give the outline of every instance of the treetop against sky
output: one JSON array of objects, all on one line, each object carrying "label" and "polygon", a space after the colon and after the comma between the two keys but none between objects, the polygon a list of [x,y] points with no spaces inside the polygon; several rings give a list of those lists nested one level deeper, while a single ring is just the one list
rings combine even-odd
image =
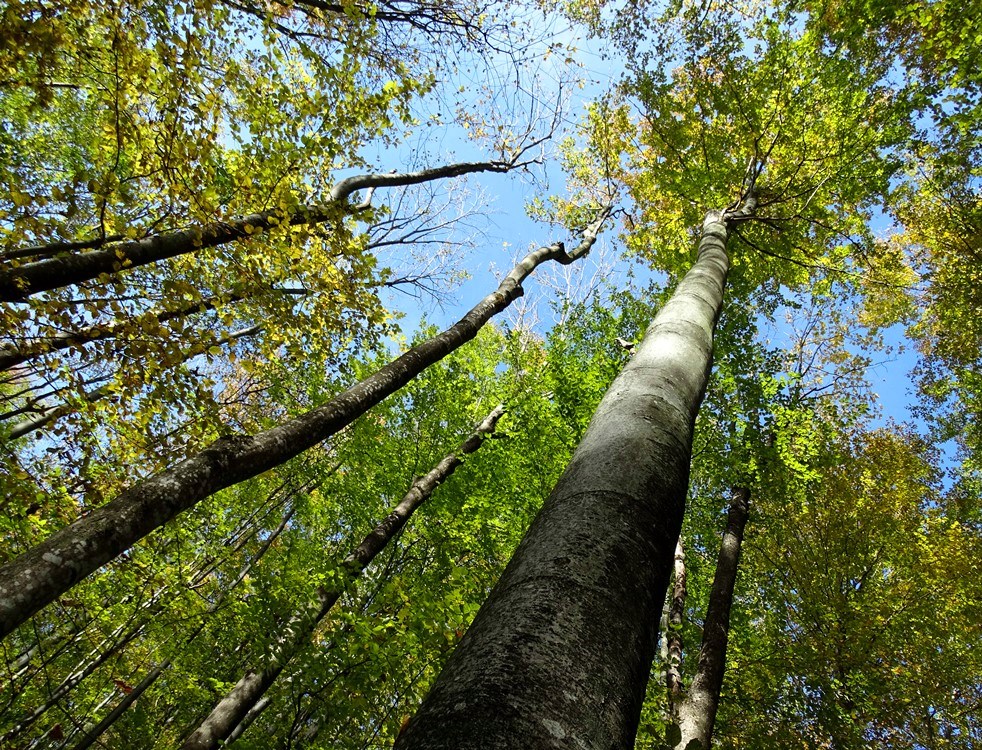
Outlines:
[{"label": "treetop against sky", "polygon": [[[972,748],[979,743],[982,490],[977,457],[979,413],[979,12],[950,3],[518,3],[133,0],[117,4],[15,0],[0,9],[0,602],[5,633],[0,745],[18,748],[153,747],[447,747],[664,746]],[[728,505],[745,513],[738,531],[722,519]],[[372,543],[355,571],[350,551]]]}]

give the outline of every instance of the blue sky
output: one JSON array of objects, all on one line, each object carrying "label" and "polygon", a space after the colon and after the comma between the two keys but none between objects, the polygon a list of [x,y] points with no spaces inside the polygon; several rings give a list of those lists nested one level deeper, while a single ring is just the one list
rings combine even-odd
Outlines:
[{"label": "blue sky", "polygon": [[[464,233],[473,246],[457,254],[454,262],[469,275],[439,302],[430,297],[415,298],[398,291],[387,291],[387,302],[402,313],[401,325],[405,336],[410,337],[422,318],[443,328],[455,320],[497,285],[497,280],[532,247],[562,240],[569,244],[576,240],[563,230],[530,220],[525,207],[532,198],[564,193],[564,178],[554,150],[560,133],[541,150],[542,164],[523,174],[480,174],[461,181],[470,192],[471,215]],[[552,99],[564,98],[562,126],[570,130],[589,103],[604,93],[622,72],[615,54],[607,55],[595,41],[585,40],[568,31],[553,31],[553,39],[564,51],[550,52],[535,71],[529,65],[526,86],[536,77],[540,87],[523,101],[520,94],[513,100],[528,107],[515,109],[526,114],[536,109],[541,117]],[[420,128],[421,132],[394,148],[380,148],[369,156],[381,171],[410,169],[454,161],[480,161],[493,156],[479,139],[444,116],[445,124]],[[915,350],[908,344],[902,326],[895,326],[885,336],[890,353],[873,352],[866,376],[878,398],[879,415],[875,423],[915,421],[911,408],[915,393],[911,372],[918,358]],[[600,273],[610,282],[627,273],[628,260],[617,260],[622,248],[617,239],[619,228],[616,219],[603,233],[594,252],[578,271],[587,280]],[[536,307],[539,330],[545,330],[552,318],[547,299],[555,293],[555,268],[541,267],[526,285],[526,298],[517,304]],[[476,91],[457,98],[457,107],[476,115],[485,104]],[[394,199],[382,190],[375,196],[376,205]],[[876,227],[878,234],[887,235],[893,230],[883,218],[883,226]],[[495,319],[499,324],[516,318],[512,310]],[[572,68],[557,64],[571,56],[576,60]],[[651,274],[641,270],[641,283]],[[460,190],[459,184],[442,188]],[[484,61],[492,69],[498,62]],[[383,261],[390,265],[395,257]],[[557,82],[566,78],[564,87]]]}]

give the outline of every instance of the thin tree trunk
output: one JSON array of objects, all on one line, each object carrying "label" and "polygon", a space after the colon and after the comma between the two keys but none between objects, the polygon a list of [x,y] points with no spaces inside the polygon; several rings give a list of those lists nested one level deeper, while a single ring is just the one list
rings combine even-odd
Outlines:
[{"label": "thin tree trunk", "polygon": [[0,743],[6,744],[18,736],[32,725],[82,681],[118,652],[122,648],[133,640],[143,631],[146,625],[140,625],[116,640],[125,627],[121,625],[112,635],[112,640],[103,651],[93,650],[95,655],[86,662],[82,663],[51,692],[45,701],[22,719],[0,738]]},{"label": "thin tree trunk", "polygon": [[494,750],[592,748],[627,750],[633,747],[648,676],[657,645],[658,626],[682,522],[689,475],[693,426],[711,368],[713,331],[721,309],[728,262],[726,247],[729,222],[743,213],[713,212],[704,221],[697,261],[652,323],[635,353],[605,395],[569,465],[524,538],[502,576],[416,714],[395,743],[396,750]]},{"label": "thin tree trunk", "polygon": [[676,748],[680,750],[709,750],[725,671],[730,613],[742,541],[749,510],[750,490],[738,486],[732,490],[727,527],[723,537],[706,614],[697,670],[679,711],[679,725],[682,737]]},{"label": "thin tree trunk", "polygon": [[271,701],[268,697],[263,697],[251,708],[239,724],[230,732],[225,744],[230,745],[242,736],[242,735],[262,712],[270,705]]},{"label": "thin tree trunk", "polygon": [[505,409],[503,405],[498,405],[454,452],[446,456],[428,473],[415,481],[407,494],[380,524],[344,559],[335,572],[339,580],[329,587],[320,587],[315,598],[291,618],[274,643],[262,667],[247,671],[226,696],[218,703],[210,714],[182,745],[182,750],[212,750],[218,747],[257,704],[294,655],[306,646],[314,630],[351,583],[404,526],[417,508],[463,463],[464,457],[478,450],[488,435],[492,435]]},{"label": "thin tree trunk", "polygon": [[[198,313],[216,309],[221,306],[242,301],[247,295],[231,295],[226,297],[212,297],[177,310],[166,310],[156,313],[151,313],[121,321],[93,325],[82,329],[35,341],[20,347],[7,346],[0,349],[0,370],[6,370],[23,363],[57,351],[73,348],[77,348],[94,341],[105,341],[118,337],[121,333],[138,329],[141,325],[140,321],[154,319],[158,324],[191,316]],[[269,292],[301,296],[309,293],[304,289],[273,289]]]},{"label": "thin tree trunk", "polygon": [[582,242],[568,255],[560,243],[534,250],[515,266],[494,291],[446,331],[414,347],[389,364],[321,406],[255,436],[229,436],[221,438],[199,453],[141,482],[0,568],[0,638],[6,635],[47,604],[157,528],[215,492],[278,466],[338,432],[379,402],[405,385],[423,370],[474,338],[487,321],[524,293],[521,284],[540,263],[552,259],[567,264],[590,251],[600,227],[610,213],[610,206],[603,208],[597,220],[584,231]]},{"label": "thin tree trunk", "polygon": [[[72,750],[85,750],[90,747],[115,723],[136,700],[143,695],[172,664],[172,660],[168,658],[152,669],[120,702],[116,707],[91,730],[87,732]],[[212,614],[217,611],[227,597],[245,578],[268,550],[272,544],[286,528],[294,513],[292,507],[285,515],[279,526],[265,539],[251,559],[244,564],[236,578],[216,599],[207,609],[206,614]],[[206,622],[202,622],[185,640],[185,648],[204,630]]]},{"label": "thin tree trunk", "polygon": [[678,721],[677,713],[683,690],[681,671],[683,644],[681,632],[683,622],[686,599],[686,573],[684,548],[681,538],[677,542],[674,560],[674,579],[668,613],[666,637],[668,654],[666,669],[666,685],[668,693],[668,714],[673,723]]},{"label": "thin tree trunk", "polygon": [[[335,184],[325,205],[301,206],[285,218],[280,210],[272,210],[136,240],[110,243],[98,249],[80,253],[74,253],[0,269],[0,301],[23,301],[33,294],[90,281],[105,273],[114,273],[253,236],[284,221],[292,225],[316,225],[366,206],[352,207],[346,202],[355,191],[380,187],[405,186],[477,172],[506,172],[517,166],[517,162],[476,162],[452,164],[411,173],[368,174],[349,177]],[[47,255],[46,247],[31,248],[32,254]]]},{"label": "thin tree trunk", "polygon": [[[62,404],[44,409],[40,414],[30,419],[15,424],[10,430],[9,439],[15,439],[32,433],[73,411],[76,408],[68,404]],[[261,326],[255,325],[234,332],[215,342],[214,346],[222,346],[240,338],[254,335],[262,330]],[[96,402],[115,392],[114,388],[107,384],[88,393],[83,396],[88,403]],[[197,352],[186,359],[196,356],[202,352]]]}]

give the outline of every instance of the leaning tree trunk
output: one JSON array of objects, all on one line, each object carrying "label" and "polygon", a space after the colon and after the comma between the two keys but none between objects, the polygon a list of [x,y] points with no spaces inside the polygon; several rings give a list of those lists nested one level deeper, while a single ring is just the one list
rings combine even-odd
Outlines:
[{"label": "leaning tree trunk", "polygon": [[542,261],[554,260],[569,264],[590,250],[601,226],[611,212],[609,206],[602,209],[597,220],[586,229],[578,246],[568,255],[560,243],[534,250],[516,265],[495,290],[450,328],[414,347],[389,364],[321,406],[291,420],[253,436],[239,435],[220,438],[198,454],[133,486],[115,498],[0,568],[0,638],[6,635],[50,602],[157,528],[219,490],[253,477],[289,460],[338,432],[379,402],[405,385],[423,370],[474,338],[487,321],[524,293],[521,284]]},{"label": "leaning tree trunk", "polygon": [[721,309],[728,264],[726,249],[729,222],[740,215],[712,211],[704,222],[697,261],[649,328],[629,363],[608,390],[568,467],[419,710],[395,743],[396,750],[534,750],[580,748],[611,750],[633,748],[646,685],[657,642],[658,625],[683,516],[689,475],[693,427],[711,367],[713,331]]},{"label": "leaning tree trunk", "polygon": [[304,609],[293,616],[274,643],[262,667],[256,670],[248,670],[201,724],[185,741],[180,750],[214,750],[244,721],[295,654],[305,647],[315,629],[351,583],[374,559],[405,525],[416,509],[428,499],[436,488],[454,473],[466,456],[478,450],[488,436],[492,434],[505,410],[504,405],[498,405],[454,452],[446,456],[427,474],[413,482],[411,489],[393,510],[342,562],[336,572],[340,579],[333,586],[320,588],[316,596]]},{"label": "leaning tree trunk", "polygon": [[727,525],[719,554],[705,619],[697,670],[678,713],[681,740],[676,746],[677,750],[709,750],[725,671],[730,615],[743,535],[749,511],[750,490],[737,486],[732,492]]},{"label": "leaning tree trunk", "polygon": [[[285,222],[291,225],[313,225],[320,224],[367,206],[350,206],[347,199],[357,190],[411,185],[478,172],[506,172],[519,165],[513,162],[481,162],[452,164],[411,173],[369,174],[353,176],[339,181],[332,189],[328,199],[323,205],[301,206],[285,216],[277,209],[170,232],[138,240],[108,242],[97,249],[81,252],[70,252],[16,266],[0,267],[0,301],[24,301],[33,294],[94,280],[105,274],[110,274],[248,238]],[[56,243],[52,246],[41,246],[30,249],[38,256],[48,256],[52,248],[84,247],[99,243]]]}]

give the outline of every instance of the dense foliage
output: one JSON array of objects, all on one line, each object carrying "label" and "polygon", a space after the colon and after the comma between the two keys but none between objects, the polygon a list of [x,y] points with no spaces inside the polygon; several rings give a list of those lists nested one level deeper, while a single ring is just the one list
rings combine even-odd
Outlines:
[{"label": "dense foliage", "polygon": [[[683,685],[691,683],[730,490],[748,487],[751,508],[729,624],[727,668],[713,742],[724,748],[974,748],[981,742],[982,534],[979,125],[982,18],[952,2],[688,3],[467,4],[418,0],[369,3],[310,0],[98,3],[7,0],[0,14],[0,562],[5,564],[148,477],[219,442],[258,434],[323,405],[438,331],[395,308],[392,287],[438,295],[471,228],[449,181],[470,174],[520,172],[546,136],[555,136],[568,190],[533,197],[529,212],[558,226],[568,245],[613,202],[611,245],[628,273],[541,305],[554,325],[499,321],[327,440],[263,474],[213,493],[59,596],[3,640],[0,746],[14,748],[177,747],[243,675],[275,652],[297,613],[332,586],[346,590],[231,737],[240,747],[385,748],[399,735],[477,611],[585,432],[597,404],[692,261],[695,233],[706,212],[754,199],[755,211],[731,237],[729,287],[716,335],[714,372],[698,419],[684,532],[688,588],[681,627],[664,629],[640,724],[637,747],[663,748],[678,741],[666,680],[669,637],[681,637]],[[562,111],[541,122],[522,66],[565,48],[545,31],[557,17],[570,19],[622,61],[623,76],[585,105],[583,117],[560,139]],[[501,402],[506,415],[355,581],[344,557]],[[894,346],[915,362],[916,391],[906,423],[881,417],[869,372]],[[465,162],[428,150],[424,132],[463,132],[479,156]]]}]

